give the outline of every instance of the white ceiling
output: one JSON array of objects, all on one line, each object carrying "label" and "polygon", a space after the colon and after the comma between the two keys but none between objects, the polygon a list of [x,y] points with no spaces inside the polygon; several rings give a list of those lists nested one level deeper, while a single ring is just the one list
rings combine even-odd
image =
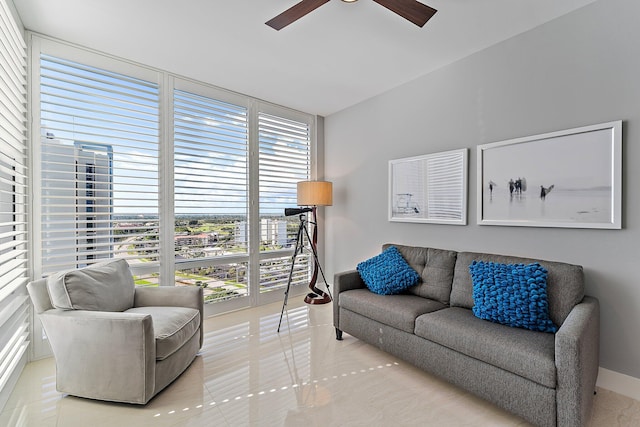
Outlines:
[{"label": "white ceiling", "polygon": [[596,0],[422,0],[439,11],[422,29],[370,0],[349,3],[333,0],[279,32],[263,23],[295,4],[299,0],[13,0],[26,28],[38,32],[265,100],[310,113],[327,116],[583,6]]}]

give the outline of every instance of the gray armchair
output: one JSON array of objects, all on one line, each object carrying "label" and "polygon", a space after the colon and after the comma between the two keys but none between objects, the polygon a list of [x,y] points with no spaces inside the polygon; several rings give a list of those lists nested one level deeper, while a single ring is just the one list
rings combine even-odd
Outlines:
[{"label": "gray armchair", "polygon": [[145,404],[180,375],[194,360],[203,343],[203,302],[202,289],[194,287],[169,287],[149,288],[135,287],[129,267],[125,260],[113,260],[81,269],[55,274],[28,284],[27,288],[50,343],[56,363],[56,387],[58,391],[85,398],[140,404]]}]

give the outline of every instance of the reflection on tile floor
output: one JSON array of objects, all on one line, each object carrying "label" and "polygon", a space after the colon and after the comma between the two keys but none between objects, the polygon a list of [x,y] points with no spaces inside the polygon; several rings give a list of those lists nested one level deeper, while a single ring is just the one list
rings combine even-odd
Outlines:
[{"label": "reflection on tile floor", "polygon": [[[276,332],[281,305],[275,304],[207,319],[205,325],[205,344],[199,356],[183,375],[144,407],[95,401],[63,395],[55,390],[55,365],[52,358],[28,364],[0,417],[0,426],[68,427],[73,426],[302,426],[525,426],[526,422],[488,403],[423,372],[346,334],[343,341],[336,341],[332,324],[331,306],[308,306],[299,301],[290,301],[281,332]],[[600,388],[596,398],[590,427],[640,426],[640,402]]]}]

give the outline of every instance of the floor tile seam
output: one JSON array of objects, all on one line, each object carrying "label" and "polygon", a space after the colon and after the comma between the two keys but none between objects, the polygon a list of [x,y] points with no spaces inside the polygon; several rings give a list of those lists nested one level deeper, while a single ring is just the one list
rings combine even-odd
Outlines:
[{"label": "floor tile seam", "polygon": [[[263,340],[268,339],[271,341],[281,340],[285,335],[293,333],[297,336],[302,335],[311,335],[315,329],[324,328],[334,328],[331,322],[314,325],[307,325],[294,329],[288,329],[281,332],[271,332],[265,333],[260,331],[247,334],[236,334],[233,336],[220,341],[215,341],[210,345],[220,345],[233,343],[242,340],[259,338]],[[208,345],[210,340],[216,340],[216,331],[206,331],[203,346],[204,347]]]},{"label": "floor tile seam", "polygon": [[[206,396],[203,395],[202,399],[202,403],[197,403],[194,405],[180,409],[170,409],[169,411],[163,410],[154,410],[148,411],[150,415],[152,412],[151,418],[155,419],[159,419],[161,417],[172,416],[176,414],[180,415],[181,414],[183,415],[187,412],[193,409],[195,410],[198,409],[207,410],[206,402],[211,401],[212,397],[208,389],[204,387],[202,392],[206,392]],[[186,419],[191,418],[198,416],[198,414],[190,415],[186,415]],[[180,419],[175,421],[179,423],[184,423],[184,419]],[[144,407],[141,407],[141,409],[148,409]],[[171,392],[170,388],[167,392]],[[154,402],[152,400],[150,403]]]},{"label": "floor tile seam", "polygon": [[296,382],[292,382],[282,385],[258,388],[261,391],[251,391],[239,393],[231,393],[227,396],[224,395],[217,399],[215,397],[215,393],[212,392],[210,388],[215,386],[215,384],[205,384],[210,394],[214,397],[209,404],[211,406],[222,406],[226,404],[236,402],[247,399],[258,398],[271,395],[275,393],[299,389],[306,386],[313,385],[311,386],[350,378],[356,375],[368,373],[387,368],[393,368],[401,365],[397,362],[390,362],[385,364],[381,364],[374,367],[362,368],[348,372],[344,372],[339,375],[334,375],[319,377],[306,381]]}]

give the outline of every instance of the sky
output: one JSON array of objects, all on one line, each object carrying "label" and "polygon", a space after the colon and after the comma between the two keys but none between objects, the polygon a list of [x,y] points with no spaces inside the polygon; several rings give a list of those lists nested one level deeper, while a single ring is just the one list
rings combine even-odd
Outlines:
[{"label": "sky", "polygon": [[509,179],[526,178],[529,188],[537,188],[541,185],[547,187],[553,184],[556,189],[587,189],[597,187],[610,186],[612,173],[612,129],[599,130],[544,139],[511,143],[507,141],[501,143],[487,144],[482,151],[483,171],[483,186],[488,186],[489,181],[495,182],[499,188],[508,188]]},{"label": "sky", "polygon": [[[49,144],[61,144],[71,147],[78,141],[105,145],[113,148],[113,213],[117,215],[158,215],[160,138],[159,87],[155,84],[61,59],[43,55],[41,62],[42,133],[52,132],[55,139],[42,139]],[[247,214],[247,206],[248,141],[246,108],[213,99],[177,90],[174,99],[174,154],[175,214]],[[296,206],[296,182],[308,178],[308,164],[303,153],[308,136],[306,124],[298,124],[275,117],[262,117],[259,135],[261,163],[260,205],[261,213],[282,213],[282,207]],[[271,165],[284,171],[265,172],[269,153],[278,160]],[[277,179],[278,185],[267,188],[268,177]],[[74,162],[72,153],[66,160]]]}]

